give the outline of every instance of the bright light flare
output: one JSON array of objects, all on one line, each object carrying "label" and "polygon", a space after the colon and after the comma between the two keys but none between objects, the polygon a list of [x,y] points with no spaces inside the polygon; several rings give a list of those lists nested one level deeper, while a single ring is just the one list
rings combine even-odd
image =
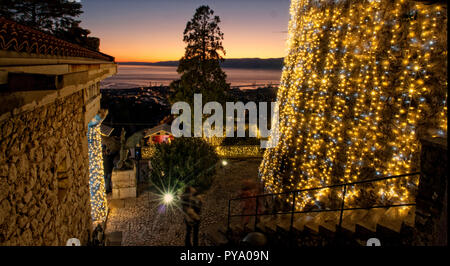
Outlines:
[{"label": "bright light flare", "polygon": [[166,205],[171,205],[169,204],[173,203],[174,199],[174,195],[171,193],[165,193],[163,196],[163,203]]},{"label": "bright light flare", "polygon": [[229,163],[225,160],[222,160],[222,165],[225,166]]}]

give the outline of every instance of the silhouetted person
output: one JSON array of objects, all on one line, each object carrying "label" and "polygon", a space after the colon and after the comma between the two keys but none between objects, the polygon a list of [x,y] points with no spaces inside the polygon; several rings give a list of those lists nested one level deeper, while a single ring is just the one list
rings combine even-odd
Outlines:
[{"label": "silhouetted person", "polygon": [[[194,187],[190,186],[186,187],[181,199],[182,206],[185,218],[184,220],[186,225],[186,229],[185,246],[198,246],[198,239],[200,219],[200,213],[202,204],[202,200],[200,195],[196,195],[196,191]],[[192,242],[191,241],[191,232],[193,233]]]},{"label": "silhouetted person", "polygon": [[[241,200],[241,204],[242,212],[243,214],[248,215],[255,214],[256,208],[256,200],[260,201],[259,202],[258,208],[258,212],[263,209],[262,197],[257,199],[253,197],[259,194],[260,194],[260,190],[258,189],[258,185],[255,181],[246,179],[248,180],[243,180],[243,186],[238,196],[238,197],[243,198],[248,198],[246,199]],[[249,223],[251,216],[242,216],[241,221],[242,222],[244,226]]]},{"label": "silhouetted person", "polygon": [[99,223],[96,228],[94,230],[92,234],[92,245],[95,246],[104,246],[104,232],[102,227]]}]

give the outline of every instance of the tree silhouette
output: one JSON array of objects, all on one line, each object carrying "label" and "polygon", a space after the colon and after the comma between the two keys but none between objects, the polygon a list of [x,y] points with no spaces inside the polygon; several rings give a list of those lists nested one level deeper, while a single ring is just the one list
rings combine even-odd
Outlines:
[{"label": "tree silhouette", "polygon": [[98,50],[99,44],[99,38],[89,37],[90,31],[79,26],[81,21],[75,19],[83,13],[81,3],[76,1],[66,0],[0,0],[0,16],[16,21],[20,23],[46,32],[54,35],[59,38],[64,39],[70,42],[78,44],[94,50]]},{"label": "tree silhouette", "polygon": [[188,22],[184,31],[183,41],[187,44],[184,56],[180,59],[177,71],[181,74],[181,78],[171,83],[170,87],[172,92],[170,96],[171,103],[179,101],[185,101],[192,105],[194,93],[203,93],[203,102],[215,101],[224,102],[225,98],[225,90],[229,89],[229,84],[226,83],[226,75],[219,65],[224,59],[225,51],[222,42],[224,36],[219,26],[220,20],[219,16],[214,16],[214,11],[207,6],[200,6],[196,11],[192,19]]}]

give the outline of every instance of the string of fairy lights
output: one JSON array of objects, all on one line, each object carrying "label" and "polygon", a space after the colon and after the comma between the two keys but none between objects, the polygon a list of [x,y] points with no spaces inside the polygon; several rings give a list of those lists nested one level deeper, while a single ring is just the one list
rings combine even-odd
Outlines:
[{"label": "string of fairy lights", "polygon": [[225,158],[247,158],[258,157],[262,155],[261,150],[259,145],[233,145],[231,146],[217,146],[216,145],[215,150],[218,156]]},{"label": "string of fairy lights", "polygon": [[100,124],[102,124],[95,121],[99,119],[98,114],[93,120],[93,122],[89,123],[87,136],[88,138],[88,146],[89,168],[90,202],[91,200],[91,215],[93,221],[98,221],[102,222],[106,219],[107,213],[107,206],[103,164],[102,146],[100,130]]},{"label": "string of fairy lights", "polygon": [[[425,4],[416,1],[394,0],[367,0],[361,1],[339,0],[291,0],[289,31],[287,44],[289,53],[286,58],[277,99],[280,106],[280,141],[276,147],[265,152],[260,172],[268,193],[277,193],[298,189],[304,189],[414,172],[419,169],[419,138],[425,135],[428,129],[437,129],[437,135],[445,135],[447,131],[447,79],[446,4]],[[379,182],[371,189],[382,199],[390,202],[405,203],[411,200],[410,187],[418,186],[418,177],[410,177],[391,181]],[[331,198],[331,190],[318,190],[301,196],[296,202],[299,209],[325,202]],[[358,204],[361,189],[352,186],[347,191],[346,204]]]}]

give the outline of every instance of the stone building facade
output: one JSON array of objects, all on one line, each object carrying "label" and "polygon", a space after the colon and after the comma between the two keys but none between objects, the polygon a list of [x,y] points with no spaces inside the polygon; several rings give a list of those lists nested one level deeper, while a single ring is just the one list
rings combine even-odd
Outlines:
[{"label": "stone building facade", "polygon": [[[5,30],[0,33],[4,41],[0,46],[0,245],[65,245],[69,238],[78,238],[82,244],[87,244],[92,227],[89,179],[89,167],[87,133],[89,121],[98,114],[105,116],[100,107],[100,81],[116,73],[117,69],[113,58],[106,55],[88,50],[0,18],[0,23]],[[60,49],[45,50],[46,46]],[[23,38],[31,39],[28,45]],[[29,47],[38,47],[35,51]]]},{"label": "stone building facade", "polygon": [[82,92],[79,92],[28,112],[11,117],[1,122],[0,161],[0,190],[1,206],[0,211],[1,239],[4,245],[56,245],[65,243],[70,237],[79,237],[81,241],[87,241],[88,231],[90,224],[90,216],[87,148],[83,116],[83,105]]}]

